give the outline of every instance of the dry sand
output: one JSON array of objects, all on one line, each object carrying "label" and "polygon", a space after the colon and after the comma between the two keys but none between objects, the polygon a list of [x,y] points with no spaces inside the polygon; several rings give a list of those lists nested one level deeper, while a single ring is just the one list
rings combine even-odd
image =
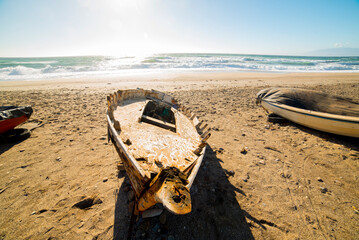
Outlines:
[{"label": "dry sand", "polygon": [[[352,73],[310,74],[208,73],[199,74],[91,79],[77,79],[23,82],[0,82],[0,104],[5,105],[32,105],[35,112],[24,128],[44,124],[33,130],[30,138],[17,144],[0,144],[0,239],[126,239],[130,220],[128,208],[128,179],[126,175],[117,171],[116,164],[119,159],[114,147],[107,140],[105,113],[107,94],[122,88],[152,88],[170,93],[188,107],[211,126],[212,132],[205,158],[191,191],[193,207],[191,214],[179,217],[164,211],[160,217],[146,219],[138,218],[134,225],[132,235],[133,239],[359,239],[359,214],[354,210],[359,208],[359,140],[323,133],[293,124],[278,125],[266,122],[266,112],[255,104],[255,94],[266,86],[288,86],[310,88],[333,94],[359,99],[359,74]],[[101,200],[86,210],[72,206],[89,196],[95,196]],[[246,154],[240,152],[245,146],[248,150]]]}]

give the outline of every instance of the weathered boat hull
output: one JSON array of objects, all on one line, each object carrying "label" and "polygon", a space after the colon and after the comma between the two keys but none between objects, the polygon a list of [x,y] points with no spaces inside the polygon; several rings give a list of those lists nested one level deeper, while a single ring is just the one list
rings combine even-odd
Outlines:
[{"label": "weathered boat hull", "polygon": [[335,114],[328,113],[309,110],[291,106],[270,100],[266,100],[266,98],[257,99],[265,109],[298,124],[311,128],[322,131],[339,135],[347,136],[352,137],[359,137],[359,117],[351,116],[346,116]]},{"label": "weathered boat hull", "polygon": [[[131,183],[135,193],[136,199],[136,211],[144,211],[157,203],[161,203],[171,212],[175,214],[185,214],[191,211],[191,200],[189,192],[203,159],[206,147],[206,141],[210,135],[205,126],[201,128],[201,122],[187,109],[180,105],[171,97],[161,92],[138,89],[134,90],[127,90],[115,92],[108,97],[108,108],[107,112],[108,132],[109,139],[112,141],[120,157]],[[161,168],[159,172],[154,176],[143,168],[129,150],[129,148],[120,137],[122,130],[121,125],[116,119],[114,115],[115,109],[125,101],[131,99],[137,98],[145,98],[163,102],[179,113],[186,116],[197,130],[198,135],[201,140],[194,152],[199,157],[185,169],[180,170],[180,167],[175,164]]]}]

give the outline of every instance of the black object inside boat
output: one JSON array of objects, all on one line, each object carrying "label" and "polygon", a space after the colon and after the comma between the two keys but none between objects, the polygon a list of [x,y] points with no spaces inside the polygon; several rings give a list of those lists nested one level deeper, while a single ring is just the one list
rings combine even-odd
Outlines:
[{"label": "black object inside boat", "polygon": [[152,100],[147,103],[145,107],[141,118],[141,122],[144,122],[155,125],[162,128],[170,130],[174,132],[176,132],[176,122],[174,114],[169,105],[155,101]]}]

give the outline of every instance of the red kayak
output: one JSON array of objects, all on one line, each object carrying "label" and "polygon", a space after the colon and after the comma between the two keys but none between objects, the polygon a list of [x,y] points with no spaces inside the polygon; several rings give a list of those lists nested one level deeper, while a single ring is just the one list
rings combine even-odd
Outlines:
[{"label": "red kayak", "polygon": [[0,109],[0,134],[4,133],[15,128],[15,127],[28,120],[33,112],[33,109],[29,106],[22,107],[12,106],[1,106]]}]

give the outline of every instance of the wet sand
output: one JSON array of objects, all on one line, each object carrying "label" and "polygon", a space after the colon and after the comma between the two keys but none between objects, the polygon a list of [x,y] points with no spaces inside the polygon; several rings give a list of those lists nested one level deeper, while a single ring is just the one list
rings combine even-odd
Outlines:
[{"label": "wet sand", "polygon": [[[359,209],[359,140],[327,134],[290,123],[280,125],[267,122],[265,110],[255,104],[255,96],[258,91],[268,86],[287,86],[314,89],[333,94],[359,99],[359,73],[305,73],[278,74],[256,73],[205,73],[193,74],[90,79],[65,79],[46,81],[0,82],[0,102],[4,105],[32,105],[35,113],[24,127],[41,126],[33,130],[30,139],[14,144],[0,144],[0,239],[126,239],[130,220],[129,205],[129,184],[126,175],[117,171],[118,156],[113,146],[108,142],[105,115],[107,95],[121,88],[152,88],[171,94],[210,125],[212,134],[204,160],[191,191],[193,207],[191,214],[183,216],[176,216],[164,211],[160,217],[145,219],[137,217],[131,236],[135,239],[359,239],[359,213],[354,209]],[[75,208],[75,204],[90,196],[97,198],[96,204],[86,209]],[[247,153],[240,153],[246,147]]]}]

